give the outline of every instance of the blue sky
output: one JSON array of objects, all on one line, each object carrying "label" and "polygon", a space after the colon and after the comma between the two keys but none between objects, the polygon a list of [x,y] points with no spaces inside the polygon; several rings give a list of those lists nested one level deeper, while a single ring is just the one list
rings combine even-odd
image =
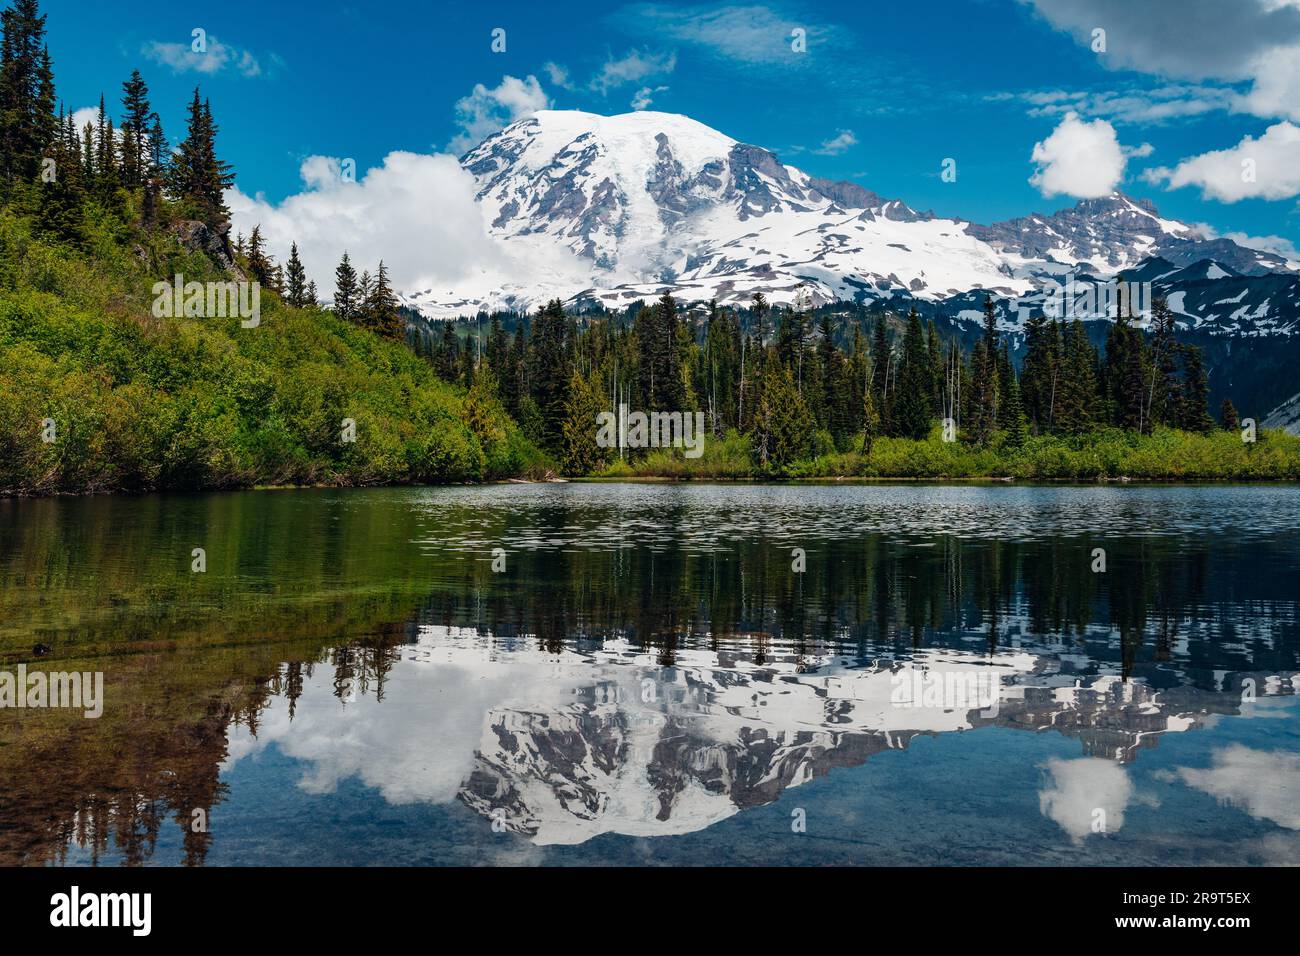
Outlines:
[{"label": "blue sky", "polygon": [[[304,188],[300,168],[310,156],[354,157],[359,177],[393,151],[439,152],[467,141],[539,104],[617,114],[639,105],[690,116],[737,139],[762,145],[809,173],[854,181],[916,207],[983,222],[1061,208],[1095,187],[1096,173],[1066,162],[1033,185],[1035,144],[1086,156],[1093,147],[1123,165],[1118,188],[1153,200],[1166,216],[1212,226],[1218,233],[1299,241],[1300,86],[1300,0],[986,0],[982,2],[763,4],[458,3],[204,2],[45,0],[59,95],[72,108],[89,107],[105,92],[119,113],[120,83],[134,66],[143,70],[169,135],[181,133],[184,105],[196,82],[211,99],[220,128],[219,147],[236,169],[240,190],[276,203]],[[1259,157],[1257,180],[1238,185],[1240,159]],[[189,53],[193,28],[205,29],[210,48],[203,58]],[[1071,109],[1079,116],[1056,141],[1049,139]],[[1092,28],[1106,29],[1106,51],[1094,53]],[[492,30],[504,28],[506,52],[492,52]],[[956,160],[956,181],[939,177],[945,158]],[[795,28],[805,30],[806,53],[790,48]]]}]

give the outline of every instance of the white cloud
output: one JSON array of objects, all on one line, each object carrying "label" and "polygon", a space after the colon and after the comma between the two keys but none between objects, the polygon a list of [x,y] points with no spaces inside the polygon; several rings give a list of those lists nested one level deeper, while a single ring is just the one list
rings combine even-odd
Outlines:
[{"label": "white cloud", "polygon": [[[177,73],[194,72],[205,75],[212,75],[228,68],[233,69],[245,77],[256,77],[263,74],[263,68],[257,57],[250,52],[222,43],[214,35],[206,39],[206,52],[195,52],[190,44],[152,41],[144,45],[142,52],[146,57],[170,68]],[[276,63],[280,62],[278,57],[273,57]]]},{"label": "white cloud", "polygon": [[395,288],[410,291],[453,282],[503,262],[503,256],[487,233],[487,227],[474,200],[474,180],[451,155],[423,155],[396,151],[385,157],[383,164],[355,182],[342,180],[340,159],[315,155],[303,161],[300,171],[305,190],[275,205],[258,196],[250,197],[236,187],[226,193],[235,228],[246,236],[258,224],[271,252],[281,263],[287,259],[291,242],[296,241],[309,274],[325,297],[333,293],[333,271],[346,249],[357,269],[374,269],[381,257],[389,268]]},{"label": "white cloud", "polygon": [[1029,181],[1046,197],[1063,194],[1078,198],[1096,198],[1109,195],[1122,179],[1126,164],[1126,158],[1112,125],[1101,118],[1088,123],[1073,112],[1068,112],[1050,136],[1035,145],[1030,159],[1038,166]]},{"label": "white cloud", "polygon": [[1268,820],[1289,830],[1300,830],[1300,802],[1296,799],[1300,790],[1300,754],[1278,751],[1253,750],[1238,743],[1214,752],[1211,768],[1179,768],[1178,773],[1187,784],[1214,797],[1222,803],[1238,807],[1254,818]]},{"label": "white cloud", "polygon": [[839,155],[858,143],[856,136],[851,130],[842,129],[837,131],[837,135],[822,142],[820,146],[813,151],[821,155]]},{"label": "white cloud", "polygon": [[497,87],[490,89],[481,83],[476,84],[471,93],[457,101],[455,105],[456,121],[461,131],[448,145],[449,151],[460,154],[476,145],[489,135],[524,117],[549,106],[549,100],[535,76],[529,75],[523,80],[506,74]]},{"label": "white cloud", "polygon": [[647,109],[652,103],[654,96],[669,89],[667,86],[658,86],[653,88],[649,87],[643,87],[634,94],[631,104],[633,109],[638,111]]},{"label": "white cloud", "polygon": [[[1070,0],[1020,0],[1033,6],[1052,26],[1070,33],[1081,44],[1091,49],[1094,29],[1100,27],[1106,30],[1106,50],[1097,55],[1099,64],[1110,69],[1130,69],[1153,75],[1200,80],[1212,79],[1234,84],[1250,83],[1249,91],[1222,90],[1213,99],[1229,96],[1232,109],[1260,116],[1300,119],[1300,5],[1290,0],[1237,0],[1229,5],[1220,0]],[[1176,26],[1177,41],[1171,41],[1171,24]]]},{"label": "white cloud", "polygon": [[1189,186],[1200,186],[1203,197],[1230,203],[1248,198],[1283,199],[1300,194],[1300,128],[1286,120],[1270,127],[1258,138],[1247,135],[1234,147],[1205,153],[1182,161],[1175,168],[1159,167],[1144,172],[1146,180],[1174,189]]},{"label": "white cloud", "polygon": [[664,75],[672,72],[676,65],[676,53],[659,53],[633,50],[619,58],[610,57],[601,67],[592,78],[589,85],[591,89],[605,95],[611,90],[628,83],[638,82],[652,76]]},{"label": "white cloud", "polygon": [[88,123],[94,128],[98,121],[98,107],[89,106],[78,109],[73,112],[73,120],[76,130],[80,133]]},{"label": "white cloud", "polygon": [[1053,758],[1047,762],[1046,769],[1052,778],[1052,787],[1039,792],[1040,813],[1056,822],[1077,844],[1094,831],[1094,825],[1103,825],[1105,833],[1115,833],[1123,826],[1125,811],[1133,795],[1132,783],[1121,765],[1099,758],[1064,760]]},{"label": "white cloud", "polygon": [[1192,226],[1208,239],[1227,238],[1244,247],[1273,253],[1287,259],[1292,268],[1300,268],[1300,251],[1290,239],[1278,235],[1255,236],[1239,231],[1220,232],[1209,223],[1197,223]]},{"label": "white cloud", "polygon": [[1155,148],[1149,143],[1144,143],[1139,146],[1135,147],[1122,146],[1123,155],[1127,158],[1146,158],[1153,154]]},{"label": "white cloud", "polygon": [[[843,44],[841,28],[825,23],[823,17],[797,17],[763,5],[734,5],[719,7],[684,7],[655,3],[637,3],[621,10],[616,17],[620,23],[648,34],[698,46],[720,58],[745,64],[765,63],[792,66],[807,63],[809,56],[826,47]],[[795,53],[792,48],[792,31],[797,28],[805,30],[808,54]]]},{"label": "white cloud", "polygon": [[1038,117],[1056,117],[1072,111],[1088,116],[1105,118],[1118,123],[1141,124],[1163,124],[1179,118],[1202,115],[1215,111],[1232,109],[1240,96],[1232,89],[1202,85],[1168,84],[1153,88],[1128,86],[1100,91],[1041,90],[1018,93],[999,93],[986,98],[992,101],[1016,101],[1029,105],[1028,115]]},{"label": "white cloud", "polygon": [[548,62],[542,65],[551,85],[566,90],[573,90],[576,86],[572,83],[569,70],[562,65],[554,62]]}]

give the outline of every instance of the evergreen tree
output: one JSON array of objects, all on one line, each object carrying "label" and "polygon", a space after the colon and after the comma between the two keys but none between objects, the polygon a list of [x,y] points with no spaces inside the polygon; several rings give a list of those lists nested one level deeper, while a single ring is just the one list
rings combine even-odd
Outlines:
[{"label": "evergreen tree", "polygon": [[295,241],[291,245],[291,251],[286,270],[287,300],[288,304],[296,308],[302,308],[308,303],[307,294],[305,269],[300,259],[297,245]]},{"label": "evergreen tree", "polygon": [[380,259],[365,311],[369,328],[386,337],[400,341],[405,338],[405,322],[398,308],[398,302],[390,284],[385,263]]},{"label": "evergreen tree", "polygon": [[55,108],[52,72],[44,42],[46,16],[40,13],[36,0],[14,0],[13,5],[0,14],[0,28],[4,32],[0,44],[0,174],[9,182],[17,180],[29,182],[36,176],[42,149],[50,145]]},{"label": "evergreen tree", "polygon": [[999,353],[996,325],[996,311],[991,297],[986,296],[984,304],[984,335],[974,351],[972,361],[972,376],[968,432],[975,442],[985,445],[991,438],[997,421],[999,381],[998,357]]},{"label": "evergreen tree", "polygon": [[1226,431],[1236,431],[1240,426],[1240,422],[1237,410],[1232,402],[1229,398],[1225,398],[1221,404],[1220,415],[1220,420],[1221,428]]},{"label": "evergreen tree", "polygon": [[354,321],[357,309],[357,275],[350,262],[346,250],[336,270],[336,288],[333,299],[333,310],[338,317],[347,321]]},{"label": "evergreen tree", "polygon": [[926,343],[918,312],[914,306],[910,311],[904,342],[896,399],[891,424],[893,434],[918,440],[925,438],[929,431],[931,422],[931,399],[933,382]]},{"label": "evergreen tree", "polygon": [[765,366],[754,422],[754,446],[760,464],[764,467],[784,465],[805,455],[809,449],[813,430],[812,418],[796,388],[790,370],[778,361]]},{"label": "evergreen tree", "polygon": [[255,279],[263,285],[269,287],[273,286],[271,280],[272,264],[264,249],[264,242],[260,232],[260,225],[255,225],[249,238],[247,249],[247,259],[249,271]]},{"label": "evergreen tree", "polygon": [[596,422],[597,414],[606,410],[601,388],[598,382],[591,377],[582,375],[575,369],[571,375],[565,401],[565,416],[562,424],[563,440],[563,460],[566,473],[573,475],[585,475],[597,470],[610,453],[608,449],[600,447],[597,442],[598,431]]},{"label": "evergreen tree", "polygon": [[1101,406],[1096,373],[1097,358],[1082,322],[1075,318],[1064,337],[1061,379],[1056,389],[1054,416],[1056,427],[1067,434],[1080,434],[1090,429],[1100,416]]},{"label": "evergreen tree", "polygon": [[529,376],[531,395],[537,406],[541,419],[543,444],[552,451],[559,451],[563,446],[563,424],[567,413],[566,404],[571,369],[567,352],[567,321],[561,301],[554,298],[539,312],[532,330],[532,361]]},{"label": "evergreen tree", "polygon": [[222,228],[228,220],[229,211],[224,202],[224,192],[235,180],[229,165],[216,156],[215,141],[218,128],[214,122],[208,101],[201,99],[197,86],[188,109],[187,132],[169,166],[168,191],[187,213],[214,228]]},{"label": "evergreen tree", "polygon": [[130,78],[122,83],[123,89],[122,103],[124,112],[121,125],[124,143],[129,140],[129,149],[123,149],[123,181],[128,187],[140,185],[147,175],[150,149],[149,142],[151,117],[157,116],[151,110],[147,86],[138,69],[132,71]]},{"label": "evergreen tree", "polygon": [[1210,431],[1214,426],[1208,411],[1208,384],[1201,357],[1201,350],[1197,347],[1183,344],[1180,348],[1183,370],[1182,392],[1185,398],[1182,407],[1182,419],[1178,426],[1185,430],[1202,433]]},{"label": "evergreen tree", "polygon": [[1005,443],[1008,448],[1019,448],[1024,445],[1027,437],[1027,424],[1022,402],[1020,385],[1017,377],[1013,374],[1009,380],[1002,413],[1002,426],[1005,432]]}]

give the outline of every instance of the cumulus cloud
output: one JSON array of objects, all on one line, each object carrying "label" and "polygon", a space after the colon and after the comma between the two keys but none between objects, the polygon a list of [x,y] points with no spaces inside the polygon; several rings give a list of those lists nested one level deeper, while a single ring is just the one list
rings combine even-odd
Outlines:
[{"label": "cumulus cloud", "polygon": [[1170,189],[1192,186],[1200,187],[1203,197],[1230,203],[1249,198],[1284,199],[1300,194],[1300,128],[1287,120],[1270,127],[1258,138],[1247,135],[1234,147],[1205,153],[1182,161],[1175,168],[1159,167],[1145,171],[1144,176],[1151,183],[1164,184]]},{"label": "cumulus cloud", "polygon": [[1077,844],[1093,832],[1095,824],[1103,825],[1105,833],[1115,833],[1123,826],[1125,811],[1133,796],[1132,783],[1121,765],[1099,758],[1064,760],[1053,758],[1045,766],[1053,784],[1039,793],[1040,813],[1056,822]]},{"label": "cumulus cloud", "polygon": [[[262,64],[253,53],[221,42],[214,35],[206,38],[206,48],[204,52],[196,52],[189,43],[151,41],[143,46],[142,53],[148,58],[170,68],[177,73],[193,72],[205,75],[213,75],[229,68],[243,76],[251,78],[261,76],[264,72]],[[270,62],[277,65],[282,61],[273,55]]]},{"label": "cumulus cloud", "polygon": [[233,188],[226,195],[236,229],[247,235],[258,224],[271,252],[280,262],[287,259],[291,242],[297,241],[307,271],[324,297],[333,293],[333,270],[346,249],[357,269],[374,269],[381,257],[389,268],[395,289],[416,290],[457,281],[503,262],[503,256],[487,232],[487,226],[474,199],[475,183],[453,156],[393,152],[361,179],[351,182],[343,176],[343,165],[337,157],[311,156],[299,168],[305,190],[276,204]]},{"label": "cumulus cloud", "polygon": [[643,87],[635,93],[631,102],[632,109],[639,111],[647,109],[652,104],[654,96],[669,89],[667,86],[658,86],[656,87]]},{"label": "cumulus cloud", "polygon": [[1075,112],[1069,112],[1049,137],[1035,145],[1031,157],[1037,168],[1029,181],[1046,197],[1062,194],[1078,198],[1096,198],[1109,195],[1122,179],[1126,164],[1126,158],[1112,125],[1104,120],[1084,121]]},{"label": "cumulus cloud", "polygon": [[512,123],[539,110],[549,108],[550,102],[536,77],[530,74],[524,80],[506,74],[496,88],[490,89],[481,83],[475,84],[471,93],[461,98],[455,105],[456,122],[461,131],[450,142],[447,147],[450,152],[460,154],[475,146],[485,138]]},{"label": "cumulus cloud", "polygon": [[649,77],[666,75],[674,70],[676,65],[676,53],[660,53],[633,50],[618,58],[610,57],[593,76],[589,85],[592,90],[607,95],[611,90],[626,84],[641,81]]},{"label": "cumulus cloud", "polygon": [[851,130],[842,129],[837,131],[837,135],[822,142],[813,152],[822,155],[839,155],[858,143],[856,136]]},{"label": "cumulus cloud", "polygon": [[[1034,8],[1049,24],[1072,35],[1079,43],[1091,48],[1095,28],[1105,29],[1106,52],[1098,54],[1098,62],[1111,69],[1130,69],[1149,74],[1195,80],[1215,79],[1232,83],[1250,83],[1246,93],[1231,92],[1231,108],[1266,117],[1283,117],[1300,121],[1300,5],[1292,0],[1239,0],[1228,5],[1220,0],[1085,0],[1020,0]],[[1176,24],[1176,41],[1170,26]]]},{"label": "cumulus cloud", "polygon": [[86,125],[96,126],[98,119],[98,107],[90,106],[77,109],[73,112],[73,122],[78,132],[82,131]]}]

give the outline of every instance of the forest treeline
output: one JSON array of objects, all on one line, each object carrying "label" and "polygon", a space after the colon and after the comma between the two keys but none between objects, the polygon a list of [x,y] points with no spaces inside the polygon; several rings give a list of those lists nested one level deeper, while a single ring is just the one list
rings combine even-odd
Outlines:
[{"label": "forest treeline", "polygon": [[[555,300],[509,332],[497,315],[469,336],[457,336],[453,323],[443,323],[440,334],[414,341],[444,379],[470,386],[485,376],[511,416],[573,474],[596,474],[635,453],[596,445],[595,414],[623,405],[645,411],[702,411],[711,437],[747,451],[756,474],[812,458],[851,453],[869,458],[882,438],[922,442],[947,438],[964,449],[1014,454],[1034,438],[1073,440],[1112,428],[1147,437],[1164,428],[1205,436],[1217,426],[1207,407],[1208,386],[1199,348],[1178,341],[1168,303],[1156,297],[1147,332],[1123,310],[1111,325],[1103,350],[1092,345],[1082,321],[1063,322],[1038,315],[1027,322],[1024,361],[1014,363],[1009,337],[998,330],[993,300],[985,299],[983,333],[969,351],[913,310],[905,317],[859,317],[846,334],[826,311],[817,319],[808,309],[771,307],[760,293],[747,310],[724,309],[712,301],[700,316],[667,295],[626,315],[574,317]],[[1230,400],[1222,403],[1218,427],[1236,433],[1239,418]]]}]

